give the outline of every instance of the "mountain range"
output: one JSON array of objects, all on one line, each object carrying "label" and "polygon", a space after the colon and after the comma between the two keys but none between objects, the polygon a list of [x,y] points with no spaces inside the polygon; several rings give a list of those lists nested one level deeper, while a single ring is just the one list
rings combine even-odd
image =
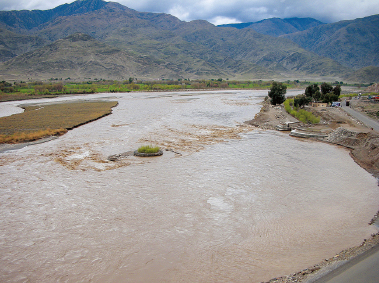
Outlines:
[{"label": "mountain range", "polygon": [[304,30],[324,24],[324,23],[312,18],[289,18],[285,19],[275,18],[269,18],[271,19],[266,19],[256,22],[241,23],[233,24],[229,24],[219,25],[219,27],[233,27],[239,29],[250,28],[260,33],[277,37],[285,34],[289,34]]},{"label": "mountain range", "polygon": [[[314,78],[335,80],[346,79],[364,81],[369,78],[378,81],[375,76],[379,67],[378,15],[356,20],[325,24],[311,18],[270,19],[254,23],[239,24],[232,26],[216,26],[206,21],[200,20],[185,22],[169,14],[140,12],[128,8],[118,3],[99,0],[79,0],[69,4],[65,4],[50,10],[16,11],[0,11],[0,74],[0,79],[34,79],[63,78],[68,77],[81,80],[89,78],[97,78],[122,80],[131,77],[150,79],[171,79],[188,78],[193,79],[214,78],[253,79],[291,79]],[[368,76],[354,76],[363,73],[374,74],[372,78]]]}]

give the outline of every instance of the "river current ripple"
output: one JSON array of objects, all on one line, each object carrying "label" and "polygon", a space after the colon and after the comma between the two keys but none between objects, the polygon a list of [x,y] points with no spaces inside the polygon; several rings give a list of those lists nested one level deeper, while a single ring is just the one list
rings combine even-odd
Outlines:
[{"label": "river current ripple", "polygon": [[[88,100],[111,99],[119,102],[113,114],[75,129],[55,140],[11,151],[0,153],[0,282],[258,282],[295,272],[332,256],[344,249],[359,244],[377,230],[367,224],[378,209],[379,190],[375,179],[352,160],[347,150],[336,146],[292,138],[280,132],[257,130],[242,124],[260,111],[259,103],[268,91],[220,91],[212,92],[102,94],[32,101],[23,103],[43,103],[83,99]],[[162,157],[146,158],[129,157],[117,162],[107,161],[107,156],[133,150],[147,143],[157,144],[167,150]],[[2,103],[0,110],[7,115],[21,102]],[[290,91],[290,95],[300,92]]]}]

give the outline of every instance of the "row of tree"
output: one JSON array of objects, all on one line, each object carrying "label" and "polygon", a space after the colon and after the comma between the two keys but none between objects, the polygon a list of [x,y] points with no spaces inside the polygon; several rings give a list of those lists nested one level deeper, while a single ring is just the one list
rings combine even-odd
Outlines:
[{"label": "row of tree", "polygon": [[333,86],[325,82],[321,84],[321,91],[320,93],[320,88],[317,84],[309,85],[305,90],[305,96],[311,98],[315,101],[321,101],[325,103],[330,103],[338,100],[339,97],[341,93],[341,89],[340,85],[336,85],[333,89]]},{"label": "row of tree", "polygon": [[[340,85],[336,85],[334,88],[331,84],[323,82],[320,87],[316,84],[312,84],[306,87],[305,94],[301,95],[294,98],[294,105],[297,107],[302,107],[308,104],[313,101],[321,101],[325,103],[331,103],[338,100],[341,93],[341,89]],[[272,105],[282,104],[286,100],[285,96],[287,88],[287,86],[280,82],[273,82],[270,89],[268,95],[270,99]]]}]

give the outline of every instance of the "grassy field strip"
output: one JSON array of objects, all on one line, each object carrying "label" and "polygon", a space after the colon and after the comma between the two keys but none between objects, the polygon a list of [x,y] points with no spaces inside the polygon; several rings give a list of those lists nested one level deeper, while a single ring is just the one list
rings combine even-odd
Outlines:
[{"label": "grassy field strip", "polygon": [[69,130],[84,124],[98,119],[107,115],[111,114],[113,107],[117,106],[118,101],[94,101],[92,102],[74,102],[54,104],[27,106],[23,107],[25,111],[22,113],[0,118],[0,143],[16,143],[36,140],[47,136],[63,134]]},{"label": "grassy field strip", "polygon": [[292,99],[288,99],[284,102],[284,106],[287,113],[288,113],[299,120],[300,121],[304,123],[309,123],[316,124],[320,122],[320,117],[317,117],[312,114],[312,113],[307,111],[303,109],[299,109],[293,106],[294,104],[294,100]]}]

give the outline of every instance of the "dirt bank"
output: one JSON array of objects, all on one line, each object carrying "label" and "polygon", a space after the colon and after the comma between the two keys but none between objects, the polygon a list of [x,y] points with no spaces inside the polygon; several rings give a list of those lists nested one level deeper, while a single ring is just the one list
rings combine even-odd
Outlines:
[{"label": "dirt bank", "polygon": [[321,262],[314,265],[305,269],[294,273],[290,275],[272,279],[264,283],[282,283],[305,282],[313,282],[318,279],[324,276],[328,273],[342,265],[346,263],[350,260],[368,251],[379,244],[379,234],[375,234],[370,237],[370,239],[364,240],[361,245],[351,248],[342,251],[331,258],[326,259]]},{"label": "dirt bank", "polygon": [[[316,125],[299,124],[299,128],[308,132],[313,132],[327,134],[327,138],[311,138],[319,141],[331,143],[343,146],[350,149],[351,155],[358,164],[379,179],[379,133],[371,130],[341,109],[337,107],[328,107],[320,108],[306,107],[306,110],[321,118],[320,123]],[[261,110],[254,118],[246,123],[262,129],[266,129],[275,130],[277,125],[286,123],[299,121],[290,115],[285,111],[283,106],[272,106],[267,102],[263,102]]]},{"label": "dirt bank", "polygon": [[[300,128],[307,131],[327,134],[327,138],[311,138],[322,142],[326,142],[346,147],[350,149],[350,154],[355,161],[362,167],[377,178],[379,178],[379,134],[371,130],[339,108],[315,108],[309,107],[306,109],[322,119],[318,125],[310,125],[300,124]],[[369,250],[373,247],[379,244],[379,233],[371,236],[371,239],[365,239],[361,245],[342,251],[333,257],[325,260],[310,267],[290,275],[272,279],[268,282],[272,283],[276,282],[281,283],[288,282],[312,282],[317,279],[353,258]],[[287,122],[294,122],[298,120],[291,116],[285,111],[283,106],[272,106],[267,102],[263,102],[261,110],[254,119],[246,123],[262,129],[266,129],[275,130],[277,125]],[[377,225],[379,211],[367,225]]]}]

